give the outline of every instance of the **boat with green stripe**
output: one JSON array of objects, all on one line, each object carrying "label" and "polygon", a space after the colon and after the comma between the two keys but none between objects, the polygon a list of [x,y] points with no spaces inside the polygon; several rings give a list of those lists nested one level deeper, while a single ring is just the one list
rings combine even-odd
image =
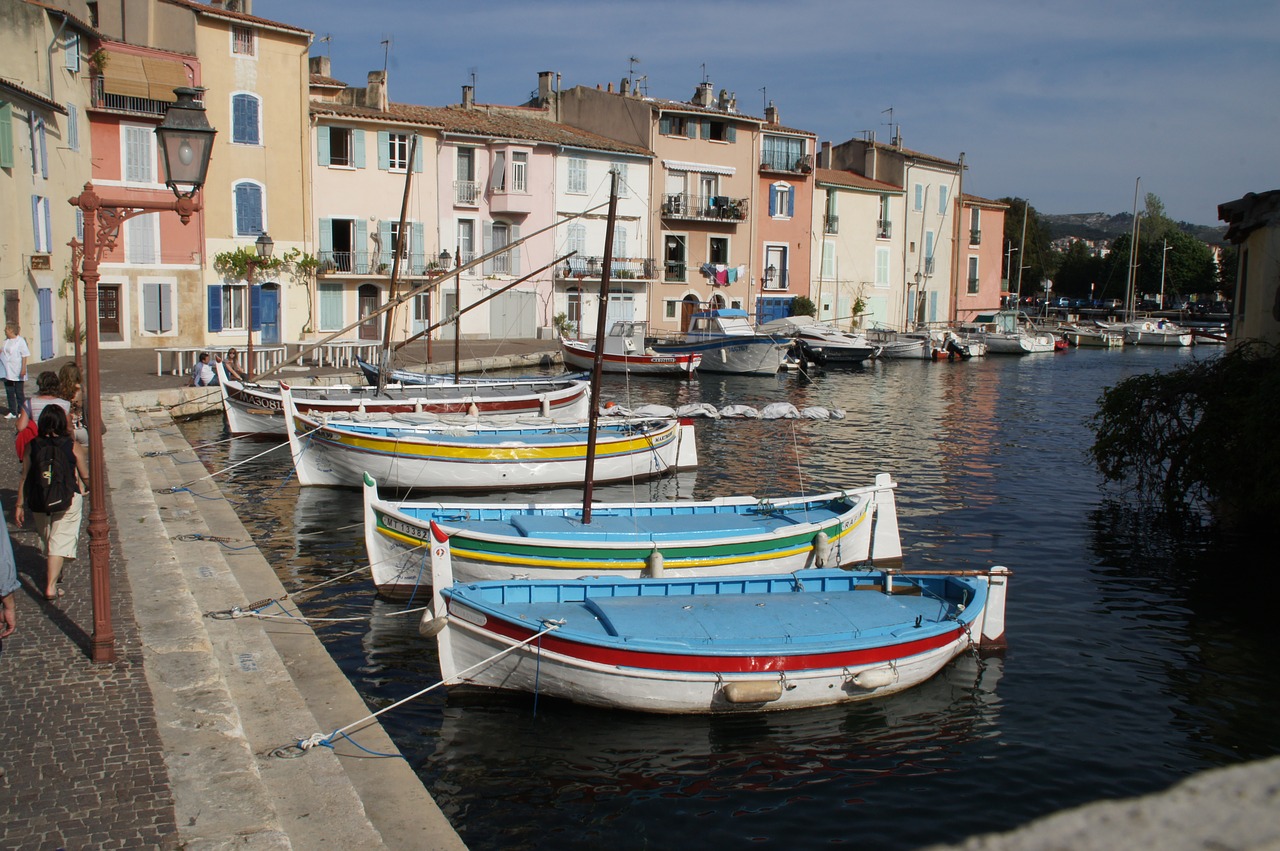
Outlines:
[{"label": "boat with green stripe", "polygon": [[897,564],[902,556],[892,478],[881,473],[872,486],[808,496],[769,498],[742,496],[646,503],[593,503],[588,524],[583,522],[582,503],[453,503],[383,500],[374,479],[365,473],[363,490],[366,547],[378,593],[393,598],[418,597],[430,583],[429,530],[433,521],[451,537],[453,568],[460,582],[516,578],[547,579],[602,575],[636,577],[661,574],[682,577],[783,573],[818,567],[846,567],[864,563]]}]

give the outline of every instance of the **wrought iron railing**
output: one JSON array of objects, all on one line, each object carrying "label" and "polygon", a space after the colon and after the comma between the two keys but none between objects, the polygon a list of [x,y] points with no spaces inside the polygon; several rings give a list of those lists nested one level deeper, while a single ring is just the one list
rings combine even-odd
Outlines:
[{"label": "wrought iron railing", "polygon": [[828,215],[824,217],[824,233],[831,235],[839,234],[839,217],[834,215]]},{"label": "wrought iron railing", "polygon": [[879,239],[889,239],[891,236],[891,228],[892,222],[889,220],[880,220],[876,222],[876,237]]},{"label": "wrought iron railing", "polygon": [[981,230],[977,229],[971,229],[969,239],[969,245],[981,245]]},{"label": "wrought iron railing", "polygon": [[806,154],[799,155],[778,151],[767,151],[762,154],[760,168],[764,170],[793,173],[808,173],[812,171],[812,155]]},{"label": "wrought iron railing", "polygon": [[662,213],[666,218],[701,220],[714,220],[739,222],[747,219],[749,199],[715,195],[701,195],[685,193],[663,195]]}]

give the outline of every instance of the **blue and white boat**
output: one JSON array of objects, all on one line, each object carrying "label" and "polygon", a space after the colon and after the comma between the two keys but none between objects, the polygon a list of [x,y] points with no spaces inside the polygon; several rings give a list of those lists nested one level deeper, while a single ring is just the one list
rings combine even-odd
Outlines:
[{"label": "blue and white boat", "polygon": [[701,354],[699,371],[740,374],[777,374],[794,340],[793,336],[763,332],[751,325],[746,312],[740,309],[712,309],[694,313],[687,331],[680,342],[653,344],[652,349],[659,354]]},{"label": "blue and white boat", "polygon": [[695,578],[745,574],[782,574],[819,567],[850,567],[863,564],[901,565],[902,556],[893,480],[888,474],[878,474],[874,485],[831,493],[767,498],[748,495],[652,502],[592,503],[590,519],[585,523],[582,502],[511,503],[396,501],[380,498],[375,478],[364,476],[365,542],[373,580],[380,596],[410,599],[431,583],[430,568],[424,559],[433,526],[451,537],[453,572],[458,579],[476,581],[513,578],[566,579],[603,575],[637,578],[650,573],[655,554],[662,557],[664,575]]},{"label": "blue and white boat", "polygon": [[[384,384],[409,386],[422,385],[491,385],[500,386],[524,382],[565,381],[587,381],[591,378],[589,371],[540,376],[529,376],[512,378],[506,377],[500,378],[480,376],[456,375],[451,372],[434,374],[399,368],[388,371]],[[359,358],[355,359],[369,386],[378,386],[380,368]]]},{"label": "blue and white boat", "polygon": [[673,714],[739,713],[821,706],[889,695],[922,683],[966,651],[1004,646],[1007,568],[968,571],[808,570],[788,575],[759,575],[689,579],[631,579],[590,577],[576,580],[519,579],[454,584],[449,537],[436,526],[431,543],[433,605],[423,619],[422,632],[436,635],[444,682],[530,692],[598,707]]}]

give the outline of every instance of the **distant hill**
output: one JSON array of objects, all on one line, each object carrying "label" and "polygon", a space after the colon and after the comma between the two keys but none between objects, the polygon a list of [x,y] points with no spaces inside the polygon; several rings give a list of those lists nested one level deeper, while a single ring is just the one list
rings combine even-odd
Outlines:
[{"label": "distant hill", "polygon": [[[1047,226],[1051,240],[1071,236],[1083,239],[1096,240],[1109,240],[1123,234],[1131,233],[1133,219],[1131,213],[1110,214],[1097,212],[1070,214],[1039,214],[1041,219]],[[1226,228],[1191,224],[1186,222],[1178,222],[1179,228],[1184,232],[1195,237],[1208,244],[1220,244],[1224,242]]]}]

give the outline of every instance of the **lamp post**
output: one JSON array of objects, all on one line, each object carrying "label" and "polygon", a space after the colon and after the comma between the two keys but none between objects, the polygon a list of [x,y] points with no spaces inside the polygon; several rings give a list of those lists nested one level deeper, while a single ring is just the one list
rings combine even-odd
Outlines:
[{"label": "lamp post", "polygon": [[263,232],[254,243],[259,261],[248,260],[247,267],[248,308],[246,360],[244,365],[247,379],[252,377],[254,366],[253,343],[254,310],[253,287],[254,274],[257,268],[269,262],[273,251],[274,243],[267,233]]},{"label": "lamp post", "polygon": [[122,224],[135,216],[155,212],[176,212],[185,226],[202,205],[197,196],[206,178],[215,131],[207,122],[203,105],[196,100],[204,90],[184,87],[174,90],[178,100],[170,106],[156,132],[166,176],[165,184],[174,192],[175,200],[123,198],[100,195],[89,181],[80,195],[68,200],[84,214],[84,240],[81,278],[83,282],[87,322],[85,352],[85,417],[89,436],[90,476],[89,548],[94,627],[91,642],[91,660],[102,664],[116,659],[110,606],[109,529],[105,503],[106,492],[99,354],[99,269],[102,255],[116,245]]},{"label": "lamp post", "polygon": [[[1013,268],[1012,264],[1013,260],[1012,254],[1019,252],[1018,248],[1012,246],[1011,240],[1009,246],[1006,252],[1006,285],[1011,296],[1014,292],[1013,287]],[[1018,306],[1015,300],[1015,307]]]}]

